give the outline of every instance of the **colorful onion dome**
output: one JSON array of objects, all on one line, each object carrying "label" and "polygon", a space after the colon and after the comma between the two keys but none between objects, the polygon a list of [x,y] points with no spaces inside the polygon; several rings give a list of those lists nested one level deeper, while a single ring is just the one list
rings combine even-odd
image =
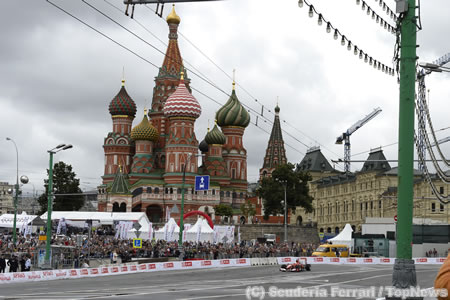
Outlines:
[{"label": "colorful onion dome", "polygon": [[157,130],[149,121],[147,117],[147,112],[145,111],[144,117],[140,123],[132,129],[131,134],[131,138],[136,141],[137,140],[147,140],[155,142],[159,139],[159,134]]},{"label": "colorful onion dome", "polygon": [[204,140],[200,142],[199,146],[199,150],[203,153],[207,152],[209,151],[209,147],[208,143]]},{"label": "colorful onion dome", "polygon": [[176,24],[180,24],[181,20],[179,16],[176,14],[175,9],[175,4],[173,4],[172,10],[168,16],[167,16],[166,20],[168,24],[172,23]]},{"label": "colorful onion dome", "polygon": [[250,115],[241,104],[236,95],[234,86],[236,85],[233,81],[233,88],[232,93],[229,99],[225,105],[217,111],[216,116],[217,124],[222,127],[226,126],[230,126],[247,127],[250,121]]},{"label": "colorful onion dome", "polygon": [[112,116],[119,115],[123,115],[135,117],[136,113],[136,104],[128,94],[124,86],[125,80],[122,80],[122,86],[118,94],[114,97],[110,103],[109,107],[109,111]]},{"label": "colorful onion dome", "polygon": [[226,141],[226,137],[222,132],[217,126],[217,124],[215,124],[214,128],[206,134],[205,139],[205,140],[208,145],[217,144],[223,145]]},{"label": "colorful onion dome", "polygon": [[201,107],[198,101],[191,94],[186,87],[184,80],[184,74],[185,73],[181,72],[181,77],[180,82],[175,92],[170,95],[165,102],[163,110],[166,117],[183,117],[198,118],[201,113]]}]

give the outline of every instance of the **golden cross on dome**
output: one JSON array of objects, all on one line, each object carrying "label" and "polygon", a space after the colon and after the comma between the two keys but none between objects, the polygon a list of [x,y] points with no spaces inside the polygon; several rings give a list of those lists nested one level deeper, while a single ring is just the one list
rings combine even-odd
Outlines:
[{"label": "golden cross on dome", "polygon": [[180,73],[180,80],[184,80],[184,73],[182,70]]},{"label": "golden cross on dome", "polygon": [[233,90],[235,90],[235,83],[236,85],[235,80],[235,71],[237,70],[233,69],[233,81],[232,86],[233,84]]},{"label": "golden cross on dome", "polygon": [[122,86],[126,85],[125,84],[125,77],[124,70],[124,66],[123,66],[122,81]]}]

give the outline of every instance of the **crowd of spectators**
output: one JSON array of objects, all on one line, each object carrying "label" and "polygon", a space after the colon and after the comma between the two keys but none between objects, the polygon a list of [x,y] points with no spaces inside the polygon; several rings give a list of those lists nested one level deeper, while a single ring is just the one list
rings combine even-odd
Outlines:
[{"label": "crowd of spectators", "polygon": [[[120,262],[125,263],[130,261],[134,258],[152,258],[181,257],[180,249],[177,242],[168,242],[161,240],[144,240],[141,248],[133,248],[133,239],[120,240],[111,235],[104,234],[104,232],[94,232],[89,239],[87,235],[73,235],[69,236],[61,235],[53,235],[51,244],[55,246],[62,246],[71,253],[70,257],[77,260],[78,266],[90,259],[110,259],[111,263]],[[240,243],[200,243],[185,242],[182,247],[184,259],[211,259],[257,257],[271,257],[291,255],[300,256],[309,256],[318,245],[314,244],[284,243],[277,243],[273,244],[244,241]],[[23,261],[36,258],[37,249],[45,247],[46,241],[40,241],[38,235],[18,236],[16,246],[12,241],[12,235],[0,234],[0,256],[5,259]],[[63,254],[58,260],[63,261]]]}]

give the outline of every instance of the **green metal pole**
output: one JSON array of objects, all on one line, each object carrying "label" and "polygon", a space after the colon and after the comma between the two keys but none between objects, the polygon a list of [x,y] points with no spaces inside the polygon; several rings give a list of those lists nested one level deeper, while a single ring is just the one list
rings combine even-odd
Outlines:
[{"label": "green metal pole", "polygon": [[185,180],[186,164],[185,164],[183,169],[182,188],[181,208],[180,218],[179,245],[177,246],[182,247],[183,239],[184,220],[184,206],[185,184]]},{"label": "green metal pole", "polygon": [[[415,98],[416,60],[416,33],[417,29],[416,24],[416,0],[408,0],[408,9],[405,13],[401,21],[400,62],[400,88],[399,111],[398,177],[398,195],[396,245],[396,259],[393,270],[392,285],[397,288],[406,288],[415,287],[417,283],[414,261],[412,258],[412,230],[413,208],[413,169],[414,147],[414,120]],[[393,299],[387,296],[386,299]]]},{"label": "green metal pole", "polygon": [[415,98],[416,60],[416,19],[415,14],[416,0],[408,0],[408,4],[409,8],[406,15],[401,24],[400,84],[399,123],[399,142],[398,157],[399,161],[398,170],[398,206],[397,211],[398,221],[397,244],[397,258],[408,259],[412,259],[412,229],[413,207],[413,170],[414,148],[414,120]]},{"label": "green metal pole", "polygon": [[15,188],[16,192],[15,190],[14,205],[14,211],[13,228],[13,244],[16,245],[17,237],[16,231],[17,213],[17,206],[19,190],[19,187],[18,178],[17,181]]},{"label": "green metal pole", "polygon": [[53,152],[49,151],[50,156],[49,163],[49,170],[48,191],[48,200],[47,221],[47,233],[45,259],[45,263],[49,263],[50,261],[50,249],[51,245],[52,229],[51,212],[52,214],[53,188]]}]

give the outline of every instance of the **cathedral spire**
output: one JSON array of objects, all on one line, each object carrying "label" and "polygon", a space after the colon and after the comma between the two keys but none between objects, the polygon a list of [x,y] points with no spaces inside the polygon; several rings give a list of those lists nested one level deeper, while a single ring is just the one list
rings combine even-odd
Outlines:
[{"label": "cathedral spire", "polygon": [[287,160],[284,146],[284,142],[281,128],[279,114],[280,110],[277,100],[277,104],[275,108],[275,117],[271,134],[269,140],[268,145],[265,156],[263,166],[260,170],[260,178],[270,176],[275,169],[278,165],[286,164]]}]

